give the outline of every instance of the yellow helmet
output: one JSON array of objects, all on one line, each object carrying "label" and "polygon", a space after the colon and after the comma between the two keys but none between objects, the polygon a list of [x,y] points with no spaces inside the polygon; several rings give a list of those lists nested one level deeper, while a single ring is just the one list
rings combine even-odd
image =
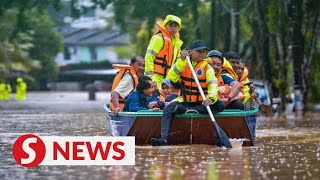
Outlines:
[{"label": "yellow helmet", "polygon": [[172,21],[176,22],[179,26],[179,29],[177,30],[180,30],[182,26],[182,23],[180,18],[174,15],[169,14],[169,16],[168,14],[162,24],[162,27],[165,29],[166,24]]},{"label": "yellow helmet", "polygon": [[23,82],[23,79],[21,78],[17,78],[17,82]]}]

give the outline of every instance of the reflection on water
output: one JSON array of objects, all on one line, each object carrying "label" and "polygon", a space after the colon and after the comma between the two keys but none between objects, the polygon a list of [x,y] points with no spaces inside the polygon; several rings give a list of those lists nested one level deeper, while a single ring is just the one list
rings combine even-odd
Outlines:
[{"label": "reflection on water", "polygon": [[30,169],[23,168],[16,164],[11,153],[13,143],[16,138],[25,133],[34,133],[38,135],[79,136],[103,136],[108,134],[102,107],[107,94],[100,94],[98,101],[92,102],[87,101],[87,94],[81,93],[69,95],[64,93],[60,94],[48,94],[36,93],[23,102],[11,102],[1,104],[0,109],[0,179],[118,179],[246,179],[320,179],[320,122],[319,115],[312,115],[304,120],[267,119],[259,118],[256,134],[256,147],[240,147],[229,150],[206,145],[155,147],[147,146],[136,146],[136,166],[41,166]]}]

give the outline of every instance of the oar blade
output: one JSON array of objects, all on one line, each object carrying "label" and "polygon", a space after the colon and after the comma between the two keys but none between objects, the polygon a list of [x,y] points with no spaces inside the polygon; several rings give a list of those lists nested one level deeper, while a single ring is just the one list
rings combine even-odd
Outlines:
[{"label": "oar blade", "polygon": [[218,137],[218,141],[217,146],[222,147],[224,146],[225,147],[229,149],[229,148],[233,148],[232,147],[231,143],[228,137],[224,131],[219,127],[218,128],[220,132],[220,137]]},{"label": "oar blade", "polygon": [[259,107],[259,109],[262,115],[267,116],[272,116],[273,114],[273,112],[272,107],[264,105],[265,104],[261,104]]}]

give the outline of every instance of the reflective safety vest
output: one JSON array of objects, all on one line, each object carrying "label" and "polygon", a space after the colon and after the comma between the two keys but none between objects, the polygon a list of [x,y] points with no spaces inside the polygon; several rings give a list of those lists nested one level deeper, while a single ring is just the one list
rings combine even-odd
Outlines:
[{"label": "reflective safety vest", "polygon": [[155,73],[166,76],[166,75],[171,67],[172,64],[174,63],[173,60],[174,47],[172,41],[172,37],[166,29],[162,28],[162,27],[159,21],[155,24],[158,26],[159,30],[160,31],[155,32],[154,35],[161,33],[164,43],[163,47],[158,53],[154,61],[154,73]]},{"label": "reflective safety vest", "polygon": [[[182,93],[187,102],[200,102],[203,100],[200,94],[199,90],[191,72],[189,66],[186,66],[184,71],[181,74],[181,83],[183,87],[184,85],[185,94],[184,92]],[[206,82],[206,68],[209,63],[206,61],[202,60],[195,66],[194,70],[205,95],[208,93],[208,86]]]},{"label": "reflective safety vest", "polygon": [[[132,77],[134,81],[134,88],[130,93],[133,91],[134,91],[138,84],[138,77],[135,70],[129,65],[115,64],[112,65],[112,66],[117,69],[120,69],[116,75],[114,79],[111,91],[111,94],[118,85],[126,72],[129,71],[129,72]],[[119,105],[121,110],[123,109],[125,101],[126,100],[119,96]],[[110,102],[110,109],[112,110],[116,109],[115,108],[112,102]]]}]

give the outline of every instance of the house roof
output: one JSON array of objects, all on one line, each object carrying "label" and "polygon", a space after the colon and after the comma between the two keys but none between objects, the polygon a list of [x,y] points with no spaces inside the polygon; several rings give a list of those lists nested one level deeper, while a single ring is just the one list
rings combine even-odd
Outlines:
[{"label": "house roof", "polygon": [[109,30],[109,31],[105,30],[87,29],[79,29],[67,27],[63,27],[65,28],[60,28],[59,31],[64,37],[64,42],[65,44],[80,45],[123,45],[128,44],[129,40],[128,34],[126,33],[122,33],[118,31],[113,31]]}]

